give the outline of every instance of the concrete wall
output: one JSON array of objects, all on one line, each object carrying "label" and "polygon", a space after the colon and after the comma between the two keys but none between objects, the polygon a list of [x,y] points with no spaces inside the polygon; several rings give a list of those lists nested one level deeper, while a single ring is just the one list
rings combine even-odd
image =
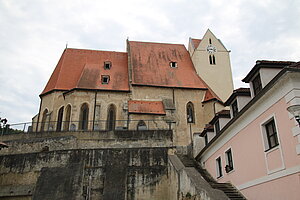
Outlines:
[{"label": "concrete wall", "polygon": [[169,155],[169,160],[168,171],[171,182],[169,189],[173,191],[172,199],[187,200],[224,200],[228,199],[226,195],[221,191],[213,188],[204,179],[197,170],[193,167],[185,167],[184,165],[176,155]]},{"label": "concrete wall", "polygon": [[89,195],[90,199],[157,199],[170,199],[169,196],[167,180],[167,148],[133,148],[129,149],[104,149],[68,150],[21,154],[0,156],[0,185],[0,198],[13,197],[12,199],[16,199],[20,196],[27,196],[20,199],[43,199],[47,200],[58,199],[70,200],[81,199]]},{"label": "concrete wall", "polygon": [[5,148],[0,151],[0,155],[17,154],[63,150],[80,149],[114,148],[140,148],[145,147],[149,148],[158,147],[173,147],[173,136],[172,131],[164,130],[159,130],[155,131],[104,131],[100,132],[96,131],[92,132],[45,132],[41,133],[19,134],[6,135],[1,137],[1,140],[8,144],[10,148]]}]

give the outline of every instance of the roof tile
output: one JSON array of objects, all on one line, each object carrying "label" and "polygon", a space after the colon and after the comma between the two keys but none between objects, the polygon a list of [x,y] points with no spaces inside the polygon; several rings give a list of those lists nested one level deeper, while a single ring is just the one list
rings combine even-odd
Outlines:
[{"label": "roof tile", "polygon": [[130,100],[132,101],[128,101],[128,111],[129,113],[144,114],[156,114],[165,115],[166,113],[164,109],[163,102],[161,101],[148,101]]},{"label": "roof tile", "polygon": [[[139,85],[159,86],[168,87],[190,88],[201,89],[206,89],[204,82],[197,74],[194,67],[188,52],[184,45],[178,44],[150,43],[144,42],[137,42],[129,41],[132,70],[132,84]],[[176,68],[170,68],[170,62],[174,62],[178,63]]]}]

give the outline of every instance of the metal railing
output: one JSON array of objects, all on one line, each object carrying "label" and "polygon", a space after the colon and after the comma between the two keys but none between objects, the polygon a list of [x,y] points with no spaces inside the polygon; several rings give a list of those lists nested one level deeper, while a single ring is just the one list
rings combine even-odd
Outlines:
[{"label": "metal railing", "polygon": [[96,121],[53,121],[41,122],[37,123],[31,122],[22,123],[8,124],[0,128],[0,135],[13,134],[23,133],[40,132],[48,132],[77,131],[111,131],[115,130],[119,131],[126,130],[137,130],[141,131],[146,130],[173,130],[175,122],[171,121],[161,120],[116,120],[112,121],[102,120]]}]

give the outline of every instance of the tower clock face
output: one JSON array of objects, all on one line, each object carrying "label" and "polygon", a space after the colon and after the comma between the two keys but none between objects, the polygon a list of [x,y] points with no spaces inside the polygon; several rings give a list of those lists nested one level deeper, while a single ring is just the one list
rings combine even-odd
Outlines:
[{"label": "tower clock face", "polygon": [[215,53],[217,51],[216,47],[212,46],[214,45],[209,44],[206,49],[208,53]]}]

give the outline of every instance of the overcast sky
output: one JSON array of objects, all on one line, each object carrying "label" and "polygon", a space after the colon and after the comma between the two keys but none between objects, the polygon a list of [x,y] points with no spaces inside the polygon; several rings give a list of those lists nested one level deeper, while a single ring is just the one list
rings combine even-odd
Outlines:
[{"label": "overcast sky", "polygon": [[126,37],[130,40],[187,44],[189,37],[201,38],[208,28],[220,39],[231,53],[231,61],[235,88],[244,86],[240,80],[245,76],[254,65],[256,60],[262,59],[273,60],[285,60],[300,61],[300,0],[294,0],[159,0],[39,0],[0,0],[0,80],[1,84],[0,103],[0,117],[9,119],[9,123],[30,121],[33,116],[38,113],[40,99],[39,96],[51,75],[67,43],[69,48],[77,48],[103,50],[126,51]]}]

